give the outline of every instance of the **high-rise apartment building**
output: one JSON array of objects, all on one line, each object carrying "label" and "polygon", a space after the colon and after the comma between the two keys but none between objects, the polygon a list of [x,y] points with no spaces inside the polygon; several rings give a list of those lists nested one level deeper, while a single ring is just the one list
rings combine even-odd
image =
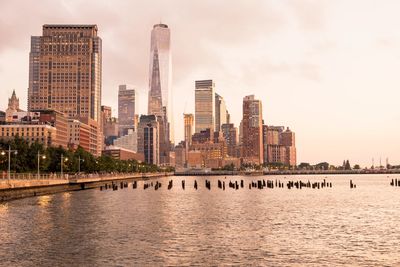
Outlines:
[{"label": "high-rise apartment building", "polygon": [[215,131],[217,132],[221,130],[221,125],[227,123],[227,115],[228,115],[226,107],[225,101],[222,96],[218,95],[220,94],[215,93]]},{"label": "high-rise apartment building", "polygon": [[281,145],[285,147],[286,149],[285,160],[285,164],[289,165],[290,166],[296,166],[297,161],[296,156],[295,136],[295,133],[291,131],[288,126],[288,128],[281,134]]},{"label": "high-rise apartment building", "polygon": [[195,82],[195,132],[198,133],[203,130],[210,129],[210,132],[213,133],[215,124],[215,83],[211,80],[200,80]]},{"label": "high-rise apartment building", "polygon": [[102,128],[100,108],[101,102],[102,48],[102,43],[101,38],[97,35],[98,30],[96,25],[49,25],[47,24],[43,26],[43,32],[42,36],[35,36],[31,37],[31,44],[29,74],[28,103],[28,110],[35,110],[52,109],[63,113],[72,118],[89,122],[92,132],[97,136],[91,140],[97,140],[96,144],[91,144],[90,152],[96,155],[100,155],[102,148]]},{"label": "high-rise apartment building", "polygon": [[151,34],[150,61],[149,89],[148,108],[148,114],[165,117],[164,121],[167,126],[167,131],[166,135],[169,141],[173,142],[173,132],[169,129],[173,129],[172,106],[172,94],[171,90],[172,70],[170,44],[170,30],[166,24],[157,24],[153,26]]},{"label": "high-rise apartment building", "polygon": [[262,114],[262,104],[260,100],[255,99],[254,95],[250,95],[243,98],[243,114],[242,125],[243,129],[242,152],[242,157],[245,163],[263,164],[264,157],[263,156],[263,132],[262,121],[263,123]]},{"label": "high-rise apartment building", "polygon": [[122,136],[128,134],[128,129],[133,129],[137,132],[137,129],[134,129],[135,119],[135,104],[136,98],[135,89],[127,85],[120,85],[118,93],[118,113],[119,131],[119,135]]},{"label": "high-rise apartment building", "polygon": [[280,138],[281,140],[281,134],[284,130],[284,126],[273,126],[263,125],[263,132],[264,154],[264,162],[269,163],[276,162],[280,162],[281,157],[280,156],[280,148],[276,148],[281,144]]},{"label": "high-rise apartment building", "polygon": [[227,146],[227,150],[228,156],[233,157],[239,157],[238,148],[238,140],[239,138],[238,133],[238,129],[231,123],[227,124],[222,124],[221,126],[221,130],[226,141]]},{"label": "high-rise apartment building", "polygon": [[266,158],[266,162],[271,165],[284,165],[292,167],[296,165],[296,156],[295,137],[295,133],[288,129],[286,129],[282,126],[268,126],[264,125],[264,128],[266,128],[266,140],[264,140],[264,148],[267,154]]}]

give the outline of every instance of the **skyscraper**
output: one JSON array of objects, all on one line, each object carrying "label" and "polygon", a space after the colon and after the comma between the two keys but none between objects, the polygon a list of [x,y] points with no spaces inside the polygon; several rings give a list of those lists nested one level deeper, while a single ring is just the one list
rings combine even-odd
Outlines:
[{"label": "skyscraper", "polygon": [[263,144],[262,109],[262,105],[260,100],[255,99],[254,95],[250,95],[243,98],[243,116],[242,125],[243,129],[242,152],[242,157],[246,163],[263,164]]},{"label": "skyscraper", "polygon": [[285,156],[285,164],[286,164],[292,167],[296,165],[297,161],[296,154],[295,137],[295,133],[291,131],[288,127],[285,131],[281,133],[281,144],[285,147],[286,151]]},{"label": "skyscraper", "polygon": [[239,156],[238,149],[238,131],[237,127],[235,127],[233,123],[228,123],[230,124],[222,124],[221,127],[221,131],[226,141],[227,147],[227,152],[230,157],[237,157]]},{"label": "skyscraper", "polygon": [[171,84],[172,70],[170,44],[170,30],[166,24],[155,24],[151,33],[150,59],[149,84],[148,115],[153,115],[165,117],[166,129],[167,130],[166,137],[173,142],[173,136],[172,103]]},{"label": "skyscraper", "polygon": [[227,123],[227,111],[225,101],[222,96],[218,95],[220,94],[215,93],[215,131],[220,131],[221,129],[221,125]]},{"label": "skyscraper", "polygon": [[193,130],[194,122],[194,118],[193,114],[184,114],[184,139],[186,146],[191,145],[192,141]]},{"label": "skyscraper", "polygon": [[194,124],[194,118],[193,114],[184,114],[184,151],[185,151],[184,155],[183,159],[184,158],[185,165],[187,165],[188,154],[190,146],[192,143],[192,139]]},{"label": "skyscraper", "polygon": [[210,132],[213,133],[215,124],[215,88],[214,90],[215,85],[212,80],[200,80],[195,82],[195,132],[198,133],[203,130],[210,129]]},{"label": "skyscraper", "polygon": [[51,109],[59,111],[73,118],[79,119],[90,126],[92,133],[98,135],[95,139],[99,142],[90,145],[90,152],[99,156],[102,148],[101,117],[100,105],[101,96],[102,52],[102,44],[101,39],[97,34],[98,30],[96,25],[49,25],[47,24],[43,26],[43,32],[42,36],[31,36],[31,44],[29,74],[28,103],[28,111],[35,110]]},{"label": "skyscraper", "polygon": [[119,131],[119,135],[122,136],[128,134],[128,129],[133,129],[136,131],[138,129],[134,129],[135,109],[135,89],[134,89],[127,85],[120,85],[118,93],[118,113]]}]

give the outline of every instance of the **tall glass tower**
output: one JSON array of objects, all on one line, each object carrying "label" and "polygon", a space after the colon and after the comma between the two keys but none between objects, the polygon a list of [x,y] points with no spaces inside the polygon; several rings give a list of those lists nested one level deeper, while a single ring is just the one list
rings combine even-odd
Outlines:
[{"label": "tall glass tower", "polygon": [[156,24],[153,28],[151,35],[150,61],[149,80],[148,114],[151,115],[161,116],[164,120],[166,124],[166,138],[173,142],[173,132],[172,103],[171,85],[172,69],[171,61],[170,40],[170,30],[166,24]]}]

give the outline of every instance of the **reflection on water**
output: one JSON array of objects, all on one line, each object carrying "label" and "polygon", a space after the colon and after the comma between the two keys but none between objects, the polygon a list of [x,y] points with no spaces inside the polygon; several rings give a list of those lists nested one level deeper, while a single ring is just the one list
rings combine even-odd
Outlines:
[{"label": "reflection on water", "polygon": [[1,203],[0,201],[0,217],[2,213],[6,213],[8,210],[9,204],[7,203]]},{"label": "reflection on water", "polygon": [[[342,265],[396,266],[400,264],[398,255],[400,235],[397,227],[400,216],[398,205],[400,197],[400,188],[388,186],[390,179],[400,177],[372,176],[327,176],[327,180],[333,183],[333,188],[315,189],[248,189],[248,183],[257,177],[213,177],[211,191],[204,188],[203,177],[177,177],[172,190],[166,190],[169,178],[159,179],[164,184],[157,192],[152,188],[144,190],[141,182],[135,191],[131,186],[127,189],[115,191],[86,190],[18,200],[0,204],[0,252],[1,265],[16,265],[20,266],[43,265],[49,266],[70,265],[102,266],[119,265],[157,266],[162,265],[268,265],[272,266],[303,265],[325,266]],[[228,188],[224,191],[217,188],[217,179],[223,179],[227,182],[245,179],[245,188],[237,190]],[[272,177],[286,182],[290,180],[321,181],[325,177],[304,176],[300,177]],[[349,178],[357,184],[357,189],[349,189]],[[197,191],[192,187],[195,178],[200,184]],[[180,182],[182,178],[186,180],[186,189],[182,190]]]},{"label": "reflection on water", "polygon": [[39,196],[37,199],[37,201],[38,205],[43,207],[43,208],[47,207],[50,203],[53,197],[53,195],[45,195],[43,196]]}]

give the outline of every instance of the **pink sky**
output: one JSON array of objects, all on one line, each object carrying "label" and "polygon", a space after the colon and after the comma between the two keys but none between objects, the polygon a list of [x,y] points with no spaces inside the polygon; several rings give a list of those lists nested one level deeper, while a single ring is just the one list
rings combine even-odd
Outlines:
[{"label": "pink sky", "polygon": [[140,112],[145,113],[147,106],[148,74],[150,35],[152,25],[161,21],[169,25],[172,37],[173,85],[176,142],[183,138],[182,112],[194,112],[194,81],[198,79],[213,79],[216,84],[216,91],[224,97],[234,122],[238,124],[241,118],[243,96],[254,93],[263,103],[263,115],[267,125],[287,125],[295,131],[298,150],[298,162],[317,163],[324,160],[334,164],[341,164],[344,159],[349,159],[352,164],[370,165],[373,157],[378,164],[381,157],[383,164],[387,156],[391,164],[400,164],[400,111],[397,104],[400,98],[400,30],[400,1],[348,0],[325,1],[321,0],[253,1],[222,1],[214,0],[192,1],[179,0],[159,1],[98,1],[76,0],[60,1],[52,0],[30,1],[0,1],[0,35],[0,85],[2,96],[0,100],[0,110],[5,110],[8,98],[14,88],[21,100],[22,108],[26,108],[26,99],[28,83],[28,64],[31,35],[40,35],[44,23],[97,24],[103,43],[103,105],[110,105],[116,113],[118,84],[133,84],[140,91],[139,100]]}]

